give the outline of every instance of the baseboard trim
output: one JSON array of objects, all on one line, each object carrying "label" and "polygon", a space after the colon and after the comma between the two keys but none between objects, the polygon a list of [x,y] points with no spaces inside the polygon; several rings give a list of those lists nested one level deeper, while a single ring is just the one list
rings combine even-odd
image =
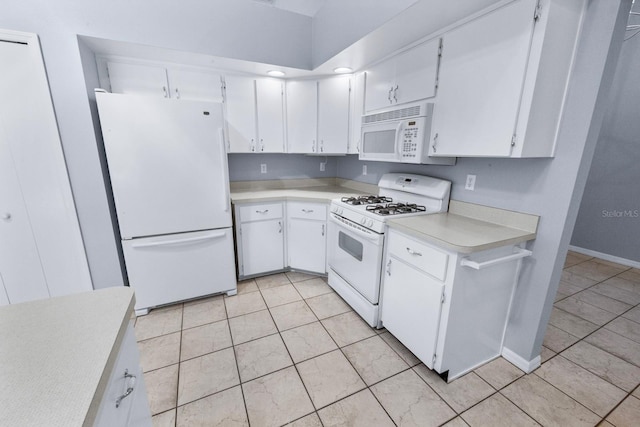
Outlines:
[{"label": "baseboard trim", "polygon": [[599,258],[608,261],[613,262],[627,266],[636,268],[640,268],[640,262],[631,260],[625,258],[619,257],[596,251],[575,246],[569,244],[569,250],[580,253],[586,255]]},{"label": "baseboard trim", "polygon": [[511,350],[503,346],[502,352],[502,356],[507,360],[526,373],[530,373],[534,370],[539,367],[541,363],[541,359],[540,355],[531,360],[527,360],[522,357]]}]

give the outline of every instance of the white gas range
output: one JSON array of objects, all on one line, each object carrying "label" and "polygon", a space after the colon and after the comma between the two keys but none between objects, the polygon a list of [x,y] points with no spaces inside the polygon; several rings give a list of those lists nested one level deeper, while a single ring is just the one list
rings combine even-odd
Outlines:
[{"label": "white gas range", "polygon": [[448,210],[451,182],[430,177],[410,174],[391,173],[383,175],[379,183],[379,195],[337,199],[331,202],[328,232],[329,284],[370,326],[379,327],[379,299],[384,243],[384,236],[386,219],[444,212]]}]

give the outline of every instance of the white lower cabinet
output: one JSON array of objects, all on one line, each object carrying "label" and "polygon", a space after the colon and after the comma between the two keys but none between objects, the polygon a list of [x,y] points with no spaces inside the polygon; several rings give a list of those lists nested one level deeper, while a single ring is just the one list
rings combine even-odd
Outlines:
[{"label": "white lower cabinet", "polygon": [[237,252],[239,273],[240,277],[254,276],[265,273],[284,270],[284,219],[282,202],[276,203],[260,204],[236,205],[235,211]]},{"label": "white lower cabinet", "polygon": [[444,249],[391,228],[385,236],[385,252],[381,296],[381,319],[383,326],[419,358],[425,365],[439,373],[448,381],[452,380],[502,354],[504,332],[516,283],[520,260],[531,253],[512,244],[471,254],[462,254]]},{"label": "white lower cabinet", "polygon": [[119,350],[94,422],[94,427],[109,427],[118,426],[143,427],[151,426],[151,417],[143,374],[140,364],[140,359],[132,324],[129,324]]},{"label": "white lower cabinet", "polygon": [[326,215],[327,205],[319,203],[287,202],[287,240],[288,266],[293,269],[325,274],[326,270]]},{"label": "white lower cabinet", "polygon": [[327,270],[326,266],[327,204],[299,201],[279,202],[272,203],[248,203],[235,205],[235,219],[238,271],[238,275],[240,279],[267,274],[288,269],[300,270],[312,273],[326,274]]}]

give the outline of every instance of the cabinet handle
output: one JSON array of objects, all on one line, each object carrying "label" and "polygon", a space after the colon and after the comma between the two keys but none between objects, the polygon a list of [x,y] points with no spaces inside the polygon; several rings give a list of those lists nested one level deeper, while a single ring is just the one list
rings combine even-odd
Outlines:
[{"label": "cabinet handle", "polygon": [[396,85],[393,91],[393,96],[394,100],[397,104],[398,101],[397,100],[397,95],[398,85]]},{"label": "cabinet handle", "polygon": [[176,88],[175,91],[176,95],[176,99],[180,99],[180,94],[178,88]]},{"label": "cabinet handle", "polygon": [[393,87],[391,87],[388,92],[388,99],[390,104],[392,103],[391,94],[393,90]]},{"label": "cabinet handle", "polygon": [[391,268],[392,260],[389,260],[386,267],[386,272],[388,276],[391,276]]},{"label": "cabinet handle", "polygon": [[279,229],[279,231],[277,232],[282,233],[282,222],[280,221],[278,221]]},{"label": "cabinet handle", "polygon": [[302,209],[302,212],[307,213],[311,213],[315,211],[312,209]]},{"label": "cabinet handle", "polygon": [[321,152],[324,152],[324,146],[323,148],[324,142],[325,141],[321,140],[320,149]]},{"label": "cabinet handle", "polygon": [[265,214],[269,212],[269,209],[265,209],[263,210],[256,210],[256,213],[263,214]]},{"label": "cabinet handle", "polygon": [[322,224],[322,236],[325,236],[325,226],[326,225]]},{"label": "cabinet handle", "polygon": [[2,215],[2,219],[6,221],[10,221],[12,217],[12,214],[9,212],[7,212]]},{"label": "cabinet handle", "polygon": [[250,150],[253,152],[255,152],[255,143],[254,139],[251,139],[250,146]]},{"label": "cabinet handle", "polygon": [[260,139],[261,147],[261,151],[264,152],[264,144],[263,139]]},{"label": "cabinet handle", "polygon": [[406,249],[409,254],[417,256],[422,256],[422,253],[418,252],[413,250],[408,247]]},{"label": "cabinet handle", "polygon": [[166,98],[168,98],[168,94],[167,87],[165,86],[162,87],[163,91],[163,96]]},{"label": "cabinet handle", "polygon": [[436,144],[437,146],[438,134],[437,132],[434,136],[434,139],[432,147],[434,154],[437,151]]},{"label": "cabinet handle", "polygon": [[129,384],[124,394],[123,394],[119,397],[116,400],[116,408],[119,408],[120,404],[121,404],[122,400],[129,396],[133,391],[135,387],[136,377],[136,376],[128,373],[128,369],[126,369],[124,375],[125,380],[128,380]]},{"label": "cabinet handle", "polygon": [[316,150],[316,146],[315,142],[317,141],[313,140],[312,141],[312,152],[315,152]]}]

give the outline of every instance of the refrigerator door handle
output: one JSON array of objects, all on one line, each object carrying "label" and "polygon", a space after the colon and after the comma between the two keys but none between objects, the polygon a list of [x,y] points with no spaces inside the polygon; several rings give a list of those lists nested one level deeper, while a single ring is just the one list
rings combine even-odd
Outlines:
[{"label": "refrigerator door handle", "polygon": [[224,211],[228,212],[230,208],[229,204],[230,202],[229,186],[230,186],[229,182],[228,169],[227,162],[224,161],[227,156],[225,145],[224,128],[219,128],[220,147],[221,155],[221,160],[223,160],[223,165],[222,169],[224,190],[223,194],[224,200],[223,199],[224,207]]},{"label": "refrigerator door handle", "polygon": [[187,243],[193,243],[203,241],[217,239],[226,236],[227,233],[225,231],[221,231],[213,234],[209,234],[204,236],[192,237],[188,238],[176,239],[165,240],[143,243],[136,243],[132,244],[132,248],[142,248],[149,247],[168,246],[181,245]]}]

